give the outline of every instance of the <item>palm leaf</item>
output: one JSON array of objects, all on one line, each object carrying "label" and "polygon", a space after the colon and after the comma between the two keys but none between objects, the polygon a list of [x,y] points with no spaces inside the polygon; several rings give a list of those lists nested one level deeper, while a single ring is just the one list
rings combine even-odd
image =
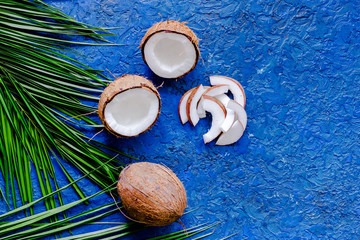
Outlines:
[{"label": "palm leaf", "polygon": [[[1,193],[10,208],[10,199],[15,209],[0,215],[2,220],[16,215],[23,211],[32,215],[10,222],[0,222],[0,239],[36,239],[61,233],[86,224],[98,224],[98,220],[117,211],[116,203],[103,205],[70,217],[65,213],[70,209],[87,202],[94,197],[114,189],[116,179],[122,167],[121,163],[99,147],[106,148],[111,151],[117,152],[97,142],[88,143],[89,139],[74,126],[102,127],[98,123],[86,116],[97,109],[82,103],[81,100],[98,101],[94,94],[99,94],[109,82],[99,71],[89,68],[62,53],[77,53],[70,48],[73,44],[82,45],[114,45],[102,37],[112,35],[108,30],[91,26],[78,22],[39,0],[0,0],[0,147],[0,162],[1,172],[5,181],[5,189],[0,189]],[[116,223],[116,226],[84,234],[68,237],[64,239],[116,239],[143,230],[145,227],[135,223]],[[213,226],[201,226],[161,236],[157,239],[183,239],[209,229]],[[90,178],[104,190],[87,197],[76,184],[85,177]],[[62,164],[60,159],[66,160],[83,172],[84,176],[74,182]],[[64,204],[59,192],[71,186],[73,187],[81,198],[73,202]],[[33,188],[30,176],[31,169],[35,170],[43,197],[34,201],[32,193]],[[71,183],[63,187],[59,188],[56,182],[54,164],[58,164]],[[47,210],[35,214],[34,205],[43,201]],[[17,208],[16,189],[19,189],[22,206]],[[58,207],[54,195],[57,195],[60,205]],[[76,121],[67,119],[72,116]],[[131,157],[121,152],[122,156]],[[51,183],[55,184],[55,190]]]},{"label": "palm leaf", "polygon": [[[88,197],[71,202],[65,205],[10,222],[4,221],[0,222],[0,240],[8,240],[12,239],[23,240],[37,239],[63,233],[78,227],[90,224],[100,224],[115,225],[115,226],[87,233],[80,234],[62,238],[67,240],[74,239],[78,240],[81,239],[118,239],[124,236],[132,234],[143,230],[148,227],[141,224],[132,222],[128,223],[120,223],[110,222],[102,223],[97,221],[107,216],[120,213],[117,207],[118,202],[110,203],[94,207],[88,210],[67,218],[57,219],[51,222],[43,222],[68,210],[76,207],[88,200],[102,194],[115,188],[116,182],[115,182],[104,189]],[[161,240],[180,239],[185,239],[210,229],[214,227],[217,223],[212,224],[203,224],[181,231],[174,232],[161,236],[149,239],[150,240],[163,239]],[[4,214],[0,215],[1,220],[17,215],[20,211],[32,208],[34,205],[53,197],[53,195],[63,190],[68,188],[89,175],[89,173],[52,193],[23,206]],[[214,232],[210,232],[199,237],[197,239],[203,238],[212,234]],[[97,171],[106,166],[107,162],[98,168],[91,172]]]},{"label": "palm leaf", "polygon": [[[13,206],[17,208],[16,189],[19,189],[22,204],[33,202],[33,188],[30,176],[30,168],[34,168],[39,181],[42,194],[47,195],[55,191],[51,183],[56,182],[54,164],[59,164],[65,176],[71,181],[71,177],[61,163],[60,158],[71,163],[103,189],[115,181],[121,169],[116,160],[107,161],[113,157],[108,153],[100,149],[97,142],[88,143],[88,138],[75,127],[83,121],[89,126],[99,127],[98,123],[86,116],[96,109],[80,101],[99,101],[93,94],[99,94],[109,81],[97,71],[86,66],[61,53],[64,52],[77,53],[70,48],[72,44],[83,45],[114,45],[102,37],[112,35],[108,30],[87,25],[79,22],[69,17],[52,7],[39,0],[30,1],[26,0],[0,0],[0,115],[1,121],[0,146],[0,162],[1,170],[5,183],[5,189],[0,190],[5,193],[5,201],[10,207],[10,199]],[[55,208],[57,204],[54,197],[46,199],[45,204],[48,210]],[[85,194],[74,184],[78,196],[85,198]],[[106,165],[98,171],[92,172],[94,168],[100,167],[105,160]],[[78,116],[75,121],[65,121],[70,116]],[[59,194],[60,205],[63,200]],[[33,214],[31,207],[29,212]]]}]

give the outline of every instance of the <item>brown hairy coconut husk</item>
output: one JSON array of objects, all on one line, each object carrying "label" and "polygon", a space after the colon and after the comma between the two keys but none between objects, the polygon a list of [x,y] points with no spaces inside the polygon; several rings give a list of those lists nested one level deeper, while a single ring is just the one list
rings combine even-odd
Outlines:
[{"label": "brown hairy coconut husk", "polygon": [[173,21],[174,20],[155,23],[146,33],[141,42],[140,49],[141,47],[142,55],[144,61],[156,75],[165,78],[171,78],[176,79],[184,76],[194,69],[198,61],[200,55],[199,46],[199,41],[194,32],[190,28],[185,25],[185,22]]},{"label": "brown hairy coconut husk", "polygon": [[146,162],[139,162],[127,166],[120,174],[117,186],[117,190],[124,208],[126,211],[125,215],[132,220],[151,226],[164,226],[173,222],[182,216],[187,203],[186,193],[183,185],[174,172],[165,166],[158,164]]},{"label": "brown hairy coconut husk", "polygon": [[155,86],[150,81],[143,77],[136,75],[125,75],[118,78],[104,89],[103,93],[101,95],[98,107],[98,114],[105,128],[113,134],[119,137],[129,137],[136,136],[150,129],[154,125],[160,114],[161,104],[160,96]]}]

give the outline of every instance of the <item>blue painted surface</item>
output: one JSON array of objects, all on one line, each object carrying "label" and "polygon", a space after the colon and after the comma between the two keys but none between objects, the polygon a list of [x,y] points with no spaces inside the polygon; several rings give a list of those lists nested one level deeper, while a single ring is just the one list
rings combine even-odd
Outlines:
[{"label": "blue painted surface", "polygon": [[[100,134],[96,139],[147,161],[163,163],[170,167],[184,183],[188,196],[188,210],[199,209],[181,218],[185,225],[189,227],[206,222],[222,221],[210,239],[219,239],[234,233],[239,233],[230,239],[353,239],[360,238],[360,198],[359,193],[360,149],[360,7],[357,0],[336,0],[302,1],[298,0],[218,1],[214,0],[172,1],[141,0],[137,1],[111,0],[103,1],[97,0],[47,1],[81,22],[103,27],[123,27],[113,31],[119,35],[107,39],[126,45],[111,47],[81,47],[76,49],[89,57],[77,59],[96,69],[108,69],[118,76],[126,73],[144,75],[159,85],[163,81],[154,76],[142,60],[139,44],[147,29],[154,23],[169,18],[187,22],[200,39],[201,60],[192,73],[176,81],[166,81],[160,91],[163,105],[160,117],[156,125],[148,132],[132,139],[118,139],[107,133]],[[209,85],[208,76],[215,74],[226,75],[239,80],[244,87],[247,97],[248,126],[242,139],[234,145],[223,147],[203,144],[202,137],[210,125],[210,119],[203,120],[194,128],[188,124],[181,125],[177,113],[178,102],[185,91],[199,84]],[[165,227],[152,229],[129,239],[137,239],[183,228],[178,223]],[[88,195],[99,189],[88,181],[82,181],[80,185]],[[103,196],[95,199],[100,204],[113,201],[109,196]],[[70,201],[76,198],[70,189],[65,191],[65,200]],[[75,229],[74,233],[86,232],[96,229],[92,226]],[[66,166],[73,176],[80,176],[79,172],[71,166]],[[113,221],[125,221],[121,214],[108,218]],[[69,212],[75,213],[89,207],[82,206]],[[95,132],[85,132],[91,137]],[[41,195],[35,191],[35,198]]]}]

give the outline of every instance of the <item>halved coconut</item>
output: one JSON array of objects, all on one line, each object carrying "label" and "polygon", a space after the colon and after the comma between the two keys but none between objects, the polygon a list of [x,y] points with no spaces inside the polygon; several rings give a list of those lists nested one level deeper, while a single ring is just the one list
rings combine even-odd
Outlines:
[{"label": "halved coconut", "polygon": [[199,105],[200,103],[205,111],[210,112],[212,116],[212,121],[210,130],[205,134],[204,133],[203,137],[205,144],[215,139],[221,133],[221,129],[220,127],[223,122],[225,119],[226,114],[226,110],[222,103],[218,100],[215,98],[211,96],[204,95],[201,99]]},{"label": "halved coconut", "polygon": [[242,86],[239,82],[234,79],[228,77],[222,76],[210,76],[210,79],[211,85],[221,85],[225,84],[229,86],[229,89],[232,94],[233,94],[234,98],[235,101],[239,103],[245,108],[246,102],[246,96],[244,90]]},{"label": "halved coconut", "polygon": [[145,78],[137,75],[127,75],[118,78],[108,86],[105,89],[101,95],[98,107],[98,114],[105,128],[114,135],[121,137],[129,137],[136,136],[148,130],[154,125],[160,114],[161,104],[160,96],[157,90],[151,82]]},{"label": "halved coconut", "polygon": [[[202,94],[204,95],[216,97],[216,96],[224,94],[226,97],[225,93],[227,93],[229,89],[228,86],[229,85],[218,85],[216,86],[210,87],[206,89],[206,91]],[[200,119],[201,118],[207,117],[206,116],[205,110],[201,107],[203,106],[199,105],[197,111]],[[226,106],[225,103],[224,106]]]},{"label": "halved coconut", "polygon": [[178,78],[182,77],[194,69],[198,61],[200,53],[198,43],[198,39],[192,30],[183,23],[176,21],[163,21],[155,24],[148,30],[142,40],[140,45],[144,62],[148,65],[151,70],[157,75],[164,78]]},{"label": "halved coconut", "polygon": [[191,92],[189,97],[187,101],[186,108],[186,112],[189,122],[195,127],[199,120],[200,119],[197,110],[199,101],[204,92],[205,92],[206,88],[203,87],[203,85],[200,85],[197,87]]},{"label": "halved coconut", "polygon": [[228,131],[221,134],[218,139],[216,143],[216,145],[229,145],[234,143],[239,140],[242,136],[245,130],[243,126],[238,119],[237,119]]},{"label": "halved coconut", "polygon": [[230,109],[234,111],[237,118],[240,121],[244,128],[245,129],[247,125],[247,114],[243,107],[237,102],[233,100],[230,100],[226,106],[226,108]]}]

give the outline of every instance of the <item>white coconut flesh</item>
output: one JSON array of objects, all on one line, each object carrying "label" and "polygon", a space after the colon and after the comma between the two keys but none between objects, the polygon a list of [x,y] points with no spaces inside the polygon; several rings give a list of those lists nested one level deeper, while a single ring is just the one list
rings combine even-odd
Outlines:
[{"label": "white coconut flesh", "polygon": [[230,129],[233,124],[235,120],[235,113],[234,111],[230,109],[226,109],[226,115],[225,119],[220,127],[222,132],[226,132]]},{"label": "white coconut flesh", "polygon": [[195,64],[197,60],[197,55],[196,50],[192,42],[184,35],[176,33],[170,32],[160,32],[151,36],[145,44],[144,49],[144,57],[148,65],[153,72],[157,75],[164,78],[176,78],[185,74],[191,70]]},{"label": "white coconut flesh", "polygon": [[244,128],[245,129],[247,125],[247,114],[243,107],[237,102],[233,100],[231,100],[227,103],[226,108],[229,109],[230,109],[234,111],[237,119],[240,121]]},{"label": "white coconut flesh", "polygon": [[244,128],[240,122],[239,120],[236,120],[229,130],[226,132],[221,134],[218,139],[216,143],[216,145],[228,145],[232,144],[236,142],[241,138],[243,134],[245,129]]},{"label": "white coconut flesh", "polygon": [[111,129],[120,135],[127,136],[135,136],[143,132],[149,128],[156,120],[159,110],[160,106],[158,97],[151,91],[144,88],[135,88],[124,91],[118,94],[108,103],[106,105],[104,112],[105,121]]},{"label": "white coconut flesh", "polygon": [[211,85],[221,85],[225,84],[228,85],[230,91],[233,95],[235,101],[239,103],[244,107],[245,107],[246,102],[246,98],[244,90],[241,84],[237,81],[231,78],[220,76],[209,76]]},{"label": "white coconut flesh", "polygon": [[211,114],[212,118],[212,121],[210,129],[207,133],[203,135],[204,142],[205,144],[212,141],[213,140],[221,133],[221,128],[220,128],[225,119],[226,111],[224,106],[217,100],[213,97],[207,96],[203,96],[199,104],[201,104],[204,109]]},{"label": "white coconut flesh", "polygon": [[[222,94],[214,96],[217,100],[218,99],[225,107],[230,100],[232,100],[225,94]],[[199,105],[198,108],[198,112],[199,118],[204,118],[206,117],[206,113],[204,109],[203,109],[201,105]]]},{"label": "white coconut flesh", "polygon": [[196,126],[200,118],[197,110],[200,99],[204,92],[205,92],[206,88],[203,87],[203,85],[199,85],[198,87],[193,90],[193,94],[190,95],[187,101],[187,107],[186,105],[187,110],[186,111],[188,115],[189,116],[187,116],[190,122],[193,126]]},{"label": "white coconut flesh", "polygon": [[214,97],[219,100],[224,106],[227,106],[228,103],[231,99],[225,94],[221,94]]},{"label": "white coconut flesh", "polygon": [[187,91],[182,97],[179,104],[179,108],[178,108],[180,120],[182,124],[185,124],[188,120],[188,118],[186,112],[186,107],[187,101],[189,98],[190,94],[191,94],[193,89]]},{"label": "white coconut flesh", "polygon": [[[206,91],[202,94],[204,95],[211,96],[215,97],[222,94],[226,96],[225,92],[226,93],[227,93],[229,89],[227,85],[219,85],[217,86],[211,87],[206,89]],[[200,118],[204,118],[206,117],[206,113],[204,109],[199,105],[197,110],[199,117]],[[226,106],[225,103],[224,106]]]}]

